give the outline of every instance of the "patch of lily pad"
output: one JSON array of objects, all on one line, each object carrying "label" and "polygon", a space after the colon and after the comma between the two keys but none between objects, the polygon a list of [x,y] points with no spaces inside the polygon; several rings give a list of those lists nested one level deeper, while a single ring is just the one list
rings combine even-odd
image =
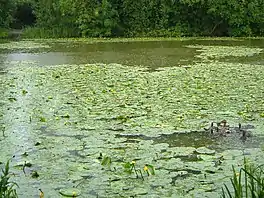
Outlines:
[{"label": "patch of lily pad", "polygon": [[27,40],[29,41],[23,40],[25,41],[20,41],[14,42],[14,41],[12,42],[0,43],[0,49],[10,50],[21,49],[34,49],[45,48],[47,49],[51,47],[49,45],[38,42]]},{"label": "patch of lily pad", "polygon": [[110,43],[135,42],[139,42],[158,41],[186,41],[195,39],[186,37],[182,38],[181,37],[169,38],[155,38],[147,37],[145,38],[69,38],[51,39],[24,39],[25,41],[29,41],[29,42],[33,41],[44,42],[50,42],[54,43],[59,42],[63,43],[66,42],[76,43],[74,42],[81,43],[87,43],[91,44],[98,43]]},{"label": "patch of lily pad", "polygon": [[190,45],[185,47],[192,48],[196,48],[198,52],[202,52],[199,54],[195,56],[203,60],[210,60],[214,62],[215,60],[220,58],[232,56],[233,57],[248,57],[260,54],[263,50],[264,49],[255,47],[239,46],[212,46],[194,45]]},{"label": "patch of lily pad", "polygon": [[[214,197],[218,195],[224,182],[229,181],[229,177],[232,173],[232,164],[237,170],[241,165],[245,157],[258,163],[263,163],[264,155],[260,148],[243,148],[218,151],[212,147],[215,141],[207,141],[214,138],[208,131],[205,145],[187,146],[185,141],[183,145],[175,145],[169,139],[171,134],[189,132],[200,135],[200,131],[212,121],[218,121],[224,118],[234,125],[239,122],[252,124],[257,127],[253,130],[253,135],[263,134],[263,74],[263,65],[212,62],[195,64],[188,67],[173,67],[151,72],[145,67],[129,67],[118,64],[100,64],[62,65],[37,67],[37,63],[16,62],[15,67],[6,68],[7,73],[0,77],[2,98],[0,105],[1,120],[6,136],[1,139],[0,149],[6,151],[0,153],[0,160],[13,156],[14,164],[20,165],[13,170],[16,182],[20,184],[19,194],[34,197],[38,196],[40,187],[47,196],[57,197],[61,195],[87,197],[120,197],[124,196],[175,197]],[[33,178],[30,171],[36,171],[39,176]],[[27,161],[33,165],[30,169],[24,165]],[[230,137],[216,137],[220,139]],[[179,135],[173,138],[184,137]]]},{"label": "patch of lily pad", "polygon": [[[159,134],[166,134],[168,130],[172,132],[175,130],[196,130],[202,128],[212,119],[218,120],[225,116],[235,123],[238,118],[247,121],[252,121],[261,119],[263,106],[261,98],[263,79],[257,76],[263,75],[262,66],[255,65],[235,64],[222,64],[213,63],[209,64],[198,64],[187,70],[178,67],[174,68],[169,68],[161,72],[146,73],[143,68],[129,68],[117,64],[105,65],[64,65],[57,66],[46,69],[40,68],[39,71],[40,80],[49,83],[44,86],[40,84],[39,88],[47,95],[52,95],[57,92],[62,96],[67,96],[60,101],[64,104],[65,108],[58,111],[57,115],[66,114],[70,111],[75,112],[79,111],[82,115],[81,117],[89,120],[94,127],[99,126],[102,128],[107,122],[107,129],[110,126],[122,126],[124,130],[137,129],[130,132],[151,136]],[[87,123],[77,122],[77,126],[82,127]],[[74,115],[71,115],[70,122],[74,119]],[[46,75],[41,75],[44,71]],[[71,102],[74,104],[66,105]],[[67,90],[62,93],[62,90]]]}]

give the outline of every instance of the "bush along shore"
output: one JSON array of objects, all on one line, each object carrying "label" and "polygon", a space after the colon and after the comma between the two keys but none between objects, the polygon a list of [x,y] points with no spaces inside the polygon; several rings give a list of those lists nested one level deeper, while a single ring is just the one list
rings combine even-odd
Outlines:
[{"label": "bush along shore", "polygon": [[[196,1],[183,0],[179,1],[170,1],[142,0],[138,1],[130,0],[104,0],[100,1],[90,0],[81,0],[77,1],[69,0],[60,1],[54,0],[47,1],[41,0],[8,0],[0,6],[0,28],[26,29],[24,36],[33,38],[84,37],[167,37],[190,36],[230,36],[234,37],[241,36],[264,36],[264,24],[263,1],[259,0],[242,2],[233,0],[226,2],[218,0],[214,1],[204,1],[200,0]],[[0,36],[4,32],[0,30]]]}]

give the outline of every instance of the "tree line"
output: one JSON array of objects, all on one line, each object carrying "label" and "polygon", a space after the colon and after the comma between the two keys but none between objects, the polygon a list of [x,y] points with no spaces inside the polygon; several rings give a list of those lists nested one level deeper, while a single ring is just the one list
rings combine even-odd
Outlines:
[{"label": "tree line", "polygon": [[[25,32],[37,37],[138,37],[149,36],[153,37],[184,36],[264,36],[264,0],[0,0],[0,28],[9,28],[13,26],[19,26],[25,28]],[[29,17],[22,22],[20,18],[26,16]],[[25,21],[30,21],[26,25]]]}]

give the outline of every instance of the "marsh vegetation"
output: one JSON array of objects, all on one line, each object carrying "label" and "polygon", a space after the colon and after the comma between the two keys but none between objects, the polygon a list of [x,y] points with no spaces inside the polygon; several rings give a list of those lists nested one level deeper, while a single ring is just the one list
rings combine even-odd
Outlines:
[{"label": "marsh vegetation", "polygon": [[[4,42],[0,44],[0,162],[4,163],[12,157],[10,162],[11,180],[20,186],[16,190],[19,197],[38,197],[41,190],[47,197],[73,196],[87,197],[221,197],[223,185],[232,192],[232,183],[229,178],[243,167],[245,158],[257,165],[264,164],[263,140],[264,98],[264,86],[263,53],[264,41],[260,39],[214,39],[93,39],[27,40],[15,42]],[[251,135],[242,139],[244,132]]]}]

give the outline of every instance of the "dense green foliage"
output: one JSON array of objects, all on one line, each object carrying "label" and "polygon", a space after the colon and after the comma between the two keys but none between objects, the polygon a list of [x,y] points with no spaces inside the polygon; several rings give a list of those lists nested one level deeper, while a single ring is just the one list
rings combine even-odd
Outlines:
[{"label": "dense green foliage", "polygon": [[8,28],[12,21],[12,13],[14,12],[15,6],[15,0],[0,0],[0,28]]},{"label": "dense green foliage", "polygon": [[0,198],[14,198],[18,197],[16,191],[15,187],[18,186],[16,183],[12,182],[10,182],[9,162],[8,160],[4,168],[1,173],[0,178]]},{"label": "dense green foliage", "polygon": [[15,5],[15,1],[13,0],[0,0],[0,38],[4,38],[8,36],[8,33],[6,29],[9,28],[10,25],[13,19],[12,16],[13,11],[14,13]]},{"label": "dense green foliage", "polygon": [[[138,36],[264,36],[264,14],[262,10],[264,4],[264,0],[239,0],[181,0],[177,1],[173,0],[142,0],[138,1],[132,0],[35,0],[1,0],[0,13],[0,28],[9,27],[12,21],[12,15],[16,21],[18,11],[20,16],[29,12],[33,13],[36,18],[36,24],[34,19],[30,20],[35,23],[33,28],[27,29],[27,34],[31,36],[66,37],[75,37],[79,36],[92,37],[104,37],[125,36],[129,37]],[[34,17],[29,14],[28,17]]]}]

